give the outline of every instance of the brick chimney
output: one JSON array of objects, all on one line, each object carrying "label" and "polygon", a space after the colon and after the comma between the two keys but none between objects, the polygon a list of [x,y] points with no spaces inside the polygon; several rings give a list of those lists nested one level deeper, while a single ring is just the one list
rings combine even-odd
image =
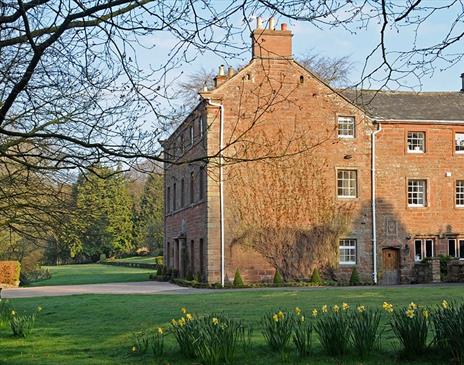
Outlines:
[{"label": "brick chimney", "polygon": [[228,78],[225,73],[225,70],[224,65],[220,65],[217,76],[214,79],[214,85],[216,88],[223,84]]},{"label": "brick chimney", "polygon": [[276,30],[274,18],[269,19],[269,25],[268,29],[263,29],[261,18],[257,18],[257,28],[251,33],[252,43],[252,58],[275,59],[292,59],[292,35],[291,31],[287,30],[287,24],[283,23],[282,22],[280,30]]}]

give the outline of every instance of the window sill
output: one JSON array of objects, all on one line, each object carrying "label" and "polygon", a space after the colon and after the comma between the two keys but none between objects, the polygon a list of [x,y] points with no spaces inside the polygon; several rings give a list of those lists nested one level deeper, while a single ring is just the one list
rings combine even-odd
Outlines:
[{"label": "window sill", "polygon": [[408,154],[419,155],[425,154],[425,151],[408,150],[407,150],[407,152]]},{"label": "window sill", "polygon": [[344,266],[356,266],[356,262],[339,262],[339,265]]},{"label": "window sill", "polygon": [[355,136],[345,135],[338,135],[338,138],[341,139],[346,139],[351,140],[355,139]]}]

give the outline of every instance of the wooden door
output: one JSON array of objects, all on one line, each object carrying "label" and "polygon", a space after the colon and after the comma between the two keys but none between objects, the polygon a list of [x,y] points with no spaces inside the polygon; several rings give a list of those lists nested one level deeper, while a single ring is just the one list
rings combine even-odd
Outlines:
[{"label": "wooden door", "polygon": [[383,250],[383,273],[382,284],[387,285],[394,285],[400,283],[400,271],[399,250],[394,248],[387,248]]}]

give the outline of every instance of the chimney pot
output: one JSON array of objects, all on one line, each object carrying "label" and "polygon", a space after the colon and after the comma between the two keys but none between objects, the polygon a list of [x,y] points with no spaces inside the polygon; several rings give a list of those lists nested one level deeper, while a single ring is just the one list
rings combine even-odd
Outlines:
[{"label": "chimney pot", "polygon": [[464,93],[464,74],[463,72],[460,76],[462,81],[462,87],[460,91]]},{"label": "chimney pot", "polygon": [[287,31],[287,24],[286,23],[282,23],[281,26],[281,31]]},{"label": "chimney pot", "polygon": [[228,78],[232,78],[230,77],[234,76],[235,72],[236,71],[232,68],[234,67],[229,67],[228,70]]},{"label": "chimney pot", "polygon": [[225,74],[225,72],[224,65],[220,65],[218,75],[220,76],[224,76]]},{"label": "chimney pot", "polygon": [[263,28],[262,19],[261,17],[257,17],[257,20],[256,29],[261,29]]},{"label": "chimney pot", "polygon": [[207,84],[205,83],[203,87],[203,91],[202,89],[203,92],[207,92],[208,90]]},{"label": "chimney pot", "polygon": [[269,20],[269,30],[274,30],[275,28],[275,21],[274,17],[271,17]]}]

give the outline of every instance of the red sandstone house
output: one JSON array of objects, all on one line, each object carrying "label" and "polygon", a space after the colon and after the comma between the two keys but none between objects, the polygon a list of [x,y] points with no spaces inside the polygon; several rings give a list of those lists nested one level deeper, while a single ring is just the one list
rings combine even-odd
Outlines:
[{"label": "red sandstone house", "polygon": [[[201,102],[163,144],[166,158],[173,162],[165,164],[165,233],[164,254],[166,266],[178,270],[180,277],[197,274],[209,283],[230,281],[238,267],[246,281],[271,280],[275,270],[259,255],[246,249],[233,247],[233,222],[230,191],[232,182],[225,179],[230,167],[223,161],[234,155],[237,130],[255,130],[250,135],[285,133],[296,126],[320,141],[319,152],[327,161],[327,174],[336,200],[353,203],[355,214],[349,232],[339,240],[339,277],[344,280],[355,266],[365,281],[387,284],[405,283],[423,280],[418,276],[421,260],[442,255],[464,258],[464,73],[461,92],[390,92],[334,90],[292,59],[292,34],[283,23],[278,31],[270,20],[270,29],[262,29],[261,23],[252,34],[252,59],[239,73],[230,68],[227,74],[221,66],[213,90],[201,92]],[[256,114],[261,114],[257,124]]]}]

